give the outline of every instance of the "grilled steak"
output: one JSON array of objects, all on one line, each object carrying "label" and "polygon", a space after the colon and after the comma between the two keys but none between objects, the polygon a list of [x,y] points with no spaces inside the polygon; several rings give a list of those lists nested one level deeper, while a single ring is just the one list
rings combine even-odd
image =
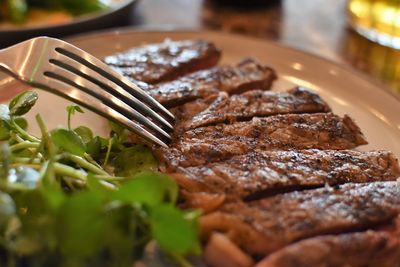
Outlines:
[{"label": "grilled steak", "polygon": [[214,126],[203,127],[187,131],[175,140],[168,149],[158,148],[154,150],[159,160],[170,169],[180,166],[186,167],[202,165],[208,162],[212,162],[224,160],[236,155],[246,154],[257,149],[261,150],[276,149],[308,149],[312,148],[325,149],[349,149],[367,143],[359,129],[351,118],[347,116],[343,118],[331,113],[318,113],[314,114],[300,114],[280,115],[263,118],[254,117],[251,121],[245,122],[239,122],[229,125],[222,124]]},{"label": "grilled steak", "polygon": [[218,63],[221,53],[212,43],[202,40],[187,40],[185,41],[164,41],[163,43],[153,44],[143,46],[110,56],[106,57],[104,61],[122,74],[132,79],[152,84],[175,79],[181,76],[195,71],[212,67]]},{"label": "grilled steak", "polygon": [[329,112],[330,108],[317,94],[299,87],[285,92],[275,92],[256,90],[251,91],[238,95],[234,95],[230,97],[226,94],[223,94],[214,101],[209,107],[186,122],[183,127],[186,129],[195,128],[227,122],[232,122],[248,120],[254,117],[262,117],[280,114],[297,113],[308,113]]},{"label": "grilled steak", "polygon": [[347,234],[322,236],[308,239],[286,247],[272,254],[255,266],[258,267],[319,267],[323,266],[332,267],[341,267],[345,266],[358,267],[393,267],[400,262],[400,237],[387,232],[371,231]]},{"label": "grilled steak", "polygon": [[245,250],[253,255],[265,255],[277,250],[295,241],[323,234],[330,234],[369,228],[392,219],[400,213],[400,186],[398,182],[375,182],[367,184],[345,184],[333,188],[329,187],[317,189],[283,194],[257,201],[247,203],[235,202],[223,205],[218,211],[201,217],[201,228],[204,236],[208,236],[214,231],[226,232],[231,239]]},{"label": "grilled steak", "polygon": [[[196,192],[226,195],[231,199],[240,198],[247,200],[270,196],[275,194],[324,186],[324,184],[334,185],[346,183],[361,183],[396,180],[400,175],[399,163],[392,153],[384,151],[361,152],[348,150],[343,151],[329,150],[310,150],[296,151],[290,150],[288,151],[258,151],[234,157],[227,160],[196,167],[178,168],[176,173],[172,174],[184,192],[181,192],[189,197],[187,205],[192,206],[191,202],[197,205],[208,205],[207,201],[202,204],[196,196]],[[195,193],[193,196],[188,193]],[[209,204],[215,207],[214,203]]]},{"label": "grilled steak", "polygon": [[222,90],[230,94],[235,94],[244,92],[253,89],[260,89],[265,90],[269,89],[272,83],[276,78],[275,72],[271,68],[262,65],[255,61],[247,58],[236,66],[228,66],[216,67],[207,70],[199,71],[170,82],[160,84],[149,90],[149,93],[161,103],[167,107],[174,107],[193,100],[199,98],[209,97],[210,95],[217,94]]},{"label": "grilled steak", "polygon": [[359,128],[351,118],[346,115],[342,118],[331,113],[328,105],[316,94],[302,88],[296,88],[286,92],[267,92],[277,77],[274,70],[251,59],[246,59],[235,66],[215,66],[219,61],[221,53],[212,43],[201,40],[171,41],[143,46],[104,58],[105,62],[136,83],[165,106],[172,109],[178,121],[169,149],[154,146],[154,151],[161,164],[162,170],[172,175],[179,184],[181,203],[189,207],[203,208],[207,213],[200,218],[202,236],[207,242],[204,255],[211,266],[254,266],[254,260],[264,258],[256,267],[287,267],[392,266],[400,262],[400,235],[399,224],[386,224],[398,216],[400,223],[400,183],[396,180],[400,175],[400,167],[392,153],[383,151],[360,152],[347,150],[367,143]]}]

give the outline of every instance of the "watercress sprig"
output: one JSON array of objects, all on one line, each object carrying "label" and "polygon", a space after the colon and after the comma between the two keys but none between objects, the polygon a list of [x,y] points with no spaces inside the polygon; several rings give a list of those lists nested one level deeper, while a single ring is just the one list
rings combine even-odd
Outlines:
[{"label": "watercress sprig", "polygon": [[68,114],[67,121],[68,127],[49,130],[44,120],[40,115],[35,116],[41,132],[40,138],[28,133],[26,120],[22,118],[32,107],[38,98],[36,92],[28,91],[16,96],[8,106],[0,104],[0,266],[83,267],[89,266],[110,267],[132,266],[133,262],[140,260],[148,243],[152,240],[156,241],[161,249],[183,266],[190,266],[184,255],[201,253],[197,233],[197,213],[181,210],[176,207],[178,188],[175,182],[167,176],[157,172],[157,162],[148,148],[143,145],[127,145],[126,131],[116,125],[112,126],[113,131],[110,138],[96,137],[89,128],[83,126],[72,128],[72,116],[75,111],[84,112],[76,106],[67,108]]}]

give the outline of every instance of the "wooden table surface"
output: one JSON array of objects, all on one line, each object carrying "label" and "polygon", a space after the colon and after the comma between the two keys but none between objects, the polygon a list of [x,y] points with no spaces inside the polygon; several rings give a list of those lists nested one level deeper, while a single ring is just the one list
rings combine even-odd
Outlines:
[{"label": "wooden table surface", "polygon": [[221,30],[255,36],[276,41],[288,46],[296,48],[345,64],[349,64],[385,82],[394,90],[400,92],[400,52],[377,45],[359,36],[349,29],[347,22],[346,0],[282,0],[264,7],[250,8],[241,8],[224,5],[217,5],[215,0],[140,0],[132,12],[129,25],[154,28],[203,29]]}]

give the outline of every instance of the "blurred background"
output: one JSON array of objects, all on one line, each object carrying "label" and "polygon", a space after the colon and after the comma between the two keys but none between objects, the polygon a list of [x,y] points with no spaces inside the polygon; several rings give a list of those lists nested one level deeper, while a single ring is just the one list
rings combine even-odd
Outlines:
[{"label": "blurred background", "polygon": [[0,0],[0,46],[3,47],[35,35],[47,35],[63,37],[84,32],[114,27],[131,26],[140,29],[195,29],[218,30],[273,40],[287,46],[299,49],[359,69],[371,78],[383,82],[393,91],[400,94],[400,0],[245,0],[73,0],[50,0],[10,1]]}]

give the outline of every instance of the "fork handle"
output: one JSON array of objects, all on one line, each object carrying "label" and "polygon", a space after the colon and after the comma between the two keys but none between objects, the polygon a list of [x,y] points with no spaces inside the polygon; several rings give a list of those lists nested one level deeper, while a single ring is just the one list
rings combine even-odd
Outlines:
[{"label": "fork handle", "polygon": [[31,56],[37,56],[32,48],[34,44],[32,40],[28,40],[23,42],[22,42],[4,49],[0,49],[0,71],[4,72],[18,79],[18,80],[25,81],[22,74],[26,68],[32,69],[32,62],[29,60]]},{"label": "fork handle", "polygon": [[0,71],[4,72],[11,75],[15,76],[15,75],[11,66],[11,59],[9,50],[11,49],[7,48],[5,49],[0,49]]}]

